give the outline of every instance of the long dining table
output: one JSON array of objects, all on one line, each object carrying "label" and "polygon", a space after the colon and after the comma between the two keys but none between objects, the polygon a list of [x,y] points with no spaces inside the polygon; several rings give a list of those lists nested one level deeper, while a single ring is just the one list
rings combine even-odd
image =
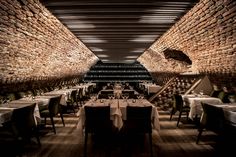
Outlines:
[{"label": "long dining table", "polygon": [[84,107],[87,106],[105,106],[109,105],[110,107],[110,118],[112,121],[114,126],[120,130],[123,126],[123,121],[126,120],[126,108],[128,105],[131,106],[136,106],[141,107],[148,106],[152,106],[152,111],[151,116],[153,129],[160,131],[159,115],[156,107],[149,102],[148,100],[144,99],[101,99],[93,100],[91,99],[81,108],[77,114],[78,117],[79,115],[79,120],[77,126],[77,127],[82,129],[84,125],[85,121],[85,112]]}]

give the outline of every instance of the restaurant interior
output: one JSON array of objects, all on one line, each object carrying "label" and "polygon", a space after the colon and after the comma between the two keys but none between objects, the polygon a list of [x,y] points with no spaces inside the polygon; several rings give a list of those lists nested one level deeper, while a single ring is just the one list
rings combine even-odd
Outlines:
[{"label": "restaurant interior", "polygon": [[86,0],[0,0],[0,142],[0,156],[9,157],[178,157],[188,156],[193,157],[227,157],[235,154],[236,136],[236,1],[231,0]]}]

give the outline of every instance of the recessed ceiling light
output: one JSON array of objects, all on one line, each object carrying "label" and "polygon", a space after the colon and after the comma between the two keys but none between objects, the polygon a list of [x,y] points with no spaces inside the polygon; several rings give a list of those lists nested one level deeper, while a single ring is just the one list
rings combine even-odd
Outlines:
[{"label": "recessed ceiling light", "polygon": [[152,42],[156,39],[154,39],[140,38],[135,38],[137,39],[128,40],[134,42],[139,42],[137,43],[142,42],[147,43],[148,42]]},{"label": "recessed ceiling light", "polygon": [[92,51],[101,52],[106,50],[96,47],[90,47],[90,48]]},{"label": "recessed ceiling light", "polygon": [[86,28],[87,29],[94,28],[96,27],[92,24],[67,24],[67,27],[71,29],[77,29]]},{"label": "recessed ceiling light", "polygon": [[186,10],[185,8],[178,8],[178,10],[174,9],[167,9],[160,8],[156,9],[150,9],[147,11],[154,13],[158,13],[171,12],[177,12],[175,13],[179,12],[182,12]]},{"label": "recessed ceiling light", "polygon": [[105,59],[101,59],[102,62],[107,62],[111,60]]},{"label": "recessed ceiling light", "polygon": [[89,38],[91,39],[80,39],[85,43],[107,43],[107,41],[105,40],[99,39],[93,38],[95,39]]},{"label": "recessed ceiling light", "polygon": [[134,58],[136,59],[138,56],[126,56],[125,58],[131,59]]},{"label": "recessed ceiling light", "polygon": [[145,50],[145,48],[138,48],[133,50],[132,51],[132,52],[137,53],[143,53]]},{"label": "recessed ceiling light", "polygon": [[103,58],[110,57],[108,55],[104,54],[98,54],[97,56],[101,58]]},{"label": "recessed ceiling light", "polygon": [[173,23],[174,21],[174,19],[158,19],[152,18],[149,18],[145,19],[140,19],[139,22],[142,23],[151,23],[158,24],[169,23]]},{"label": "recessed ceiling light", "polygon": [[124,63],[132,63],[136,61],[137,60],[123,60]]},{"label": "recessed ceiling light", "polygon": [[153,42],[158,36],[157,34],[156,36],[150,35],[140,35],[135,38],[128,41],[137,42]]}]

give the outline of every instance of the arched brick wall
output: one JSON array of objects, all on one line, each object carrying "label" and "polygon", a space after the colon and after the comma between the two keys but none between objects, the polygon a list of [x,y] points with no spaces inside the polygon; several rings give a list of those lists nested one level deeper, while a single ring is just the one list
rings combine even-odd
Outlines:
[{"label": "arched brick wall", "polygon": [[77,38],[57,19],[37,0],[0,0],[0,53],[1,57],[0,64],[0,83],[5,83],[11,81],[37,80],[41,80],[53,78],[73,78],[77,76],[79,77],[89,70],[90,66],[96,63],[98,59],[78,38]]},{"label": "arched brick wall", "polygon": [[[236,2],[231,0],[201,0],[193,8],[159,39],[142,55],[137,60],[146,67],[150,72],[154,73],[165,72],[172,73],[190,71],[208,74],[211,76],[225,78],[225,82],[230,81],[235,81],[236,69]],[[170,48],[184,52],[192,61],[192,66],[186,66],[185,64],[173,59],[164,59],[163,52],[166,48]]]}]

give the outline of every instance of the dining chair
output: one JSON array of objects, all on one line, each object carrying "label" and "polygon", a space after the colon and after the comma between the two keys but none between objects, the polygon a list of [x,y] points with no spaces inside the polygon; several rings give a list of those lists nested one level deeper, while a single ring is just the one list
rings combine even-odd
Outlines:
[{"label": "dining chair", "polygon": [[67,110],[72,110],[74,113],[75,115],[75,105],[74,107],[75,103],[77,107],[78,105],[77,94],[77,90],[73,90],[70,95],[70,97],[67,101],[66,104],[67,102],[66,110],[69,111]]},{"label": "dining chair", "polygon": [[103,90],[99,92],[101,93],[99,94],[106,94],[106,95],[110,94],[114,94],[114,91],[112,90]]},{"label": "dining chair", "polygon": [[[146,132],[149,136],[150,150],[151,156],[153,156],[152,145],[152,127],[151,120],[152,106],[146,106],[142,107],[134,106],[127,106],[127,118],[125,122],[124,123],[124,130],[125,136],[129,139],[130,136],[134,134],[146,134]],[[126,142],[128,143],[130,141]]]},{"label": "dining chair", "polygon": [[86,99],[86,98],[83,94],[83,88],[79,88],[77,98],[78,102],[79,101],[81,107],[83,105]]},{"label": "dining chair", "polygon": [[177,128],[178,126],[183,112],[185,112],[187,116],[187,120],[188,120],[188,116],[190,109],[190,107],[188,106],[184,106],[183,100],[181,95],[177,94],[174,94],[173,97],[173,104],[170,116],[170,120],[171,120],[173,115],[178,111],[179,112],[179,116],[177,122]]},{"label": "dining chair", "polygon": [[214,132],[221,136],[223,135],[224,131],[225,122],[224,117],[224,113],[222,108],[218,107],[205,103],[200,103],[202,104],[203,112],[203,118],[201,119],[198,131],[199,132],[197,138],[196,143],[198,144],[202,134],[203,130],[209,130]]},{"label": "dining chair", "polygon": [[39,137],[39,135],[37,127],[34,116],[34,112],[36,104],[32,104],[21,108],[14,109],[12,114],[11,123],[12,129],[14,133],[15,137],[16,137],[21,140],[27,140],[31,138],[31,136],[35,136],[37,140],[39,145],[41,145]]},{"label": "dining chair", "polygon": [[234,151],[234,147],[236,144],[236,133],[235,135],[236,131],[236,110],[232,109],[233,110],[224,110],[224,122],[225,136],[226,134],[225,138],[228,144],[229,142],[231,146],[232,145],[233,145],[233,149]]},{"label": "dining chair", "polygon": [[221,91],[219,90],[213,90],[212,92],[211,90],[210,96],[213,97],[218,97],[218,96]]},{"label": "dining chair", "polygon": [[98,94],[98,99],[108,99],[110,97],[108,95],[110,94],[100,94],[102,93]]},{"label": "dining chair", "polygon": [[124,90],[123,89],[122,94],[127,94],[129,97],[130,98],[134,97],[135,93],[133,90]]},{"label": "dining chair", "polygon": [[[4,149],[5,145],[7,150],[9,148],[6,146],[10,146],[11,151],[14,151],[14,148],[17,152],[15,153],[21,156],[22,151],[25,144],[29,144],[32,137],[36,137],[39,146],[41,146],[41,142],[40,142],[38,129],[36,123],[35,124],[34,112],[36,104],[35,103],[33,104],[22,107],[14,109],[12,113],[11,120],[3,124],[3,127],[1,127],[0,132],[0,137],[4,137],[0,139],[1,143],[4,141]],[[8,143],[11,142],[13,143]]]},{"label": "dining chair", "polygon": [[17,92],[16,95],[15,93],[16,99],[20,99],[27,96],[28,94],[26,92],[20,91],[21,92]]},{"label": "dining chair", "polygon": [[108,145],[110,148],[110,144],[112,129],[112,122],[110,119],[110,106],[86,106],[84,107],[85,113],[85,133],[84,152],[84,156],[87,156],[87,146],[88,134],[92,134],[96,136],[97,137],[101,136],[104,137],[102,140],[108,140]]},{"label": "dining chair", "polygon": [[61,109],[60,106],[61,95],[59,96],[58,96],[50,98],[49,104],[48,104],[47,108],[45,108],[41,110],[40,111],[40,116],[45,119],[44,120],[45,126],[46,124],[46,118],[50,118],[54,133],[56,134],[55,123],[54,125],[54,120],[53,118],[59,114],[60,114],[61,119],[64,127],[65,125],[63,117],[63,114]]},{"label": "dining chair", "polygon": [[10,93],[6,94],[6,98],[9,102],[10,101],[16,100],[16,94],[14,93]]}]

